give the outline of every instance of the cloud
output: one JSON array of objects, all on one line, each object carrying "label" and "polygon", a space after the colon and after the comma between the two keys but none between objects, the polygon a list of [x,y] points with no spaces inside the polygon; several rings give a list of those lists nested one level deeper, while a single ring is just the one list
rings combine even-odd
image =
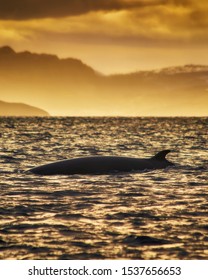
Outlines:
[{"label": "cloud", "polygon": [[[95,47],[99,45],[113,46],[144,47],[152,48],[156,47],[173,48],[182,46],[191,48],[196,47],[204,47],[208,42],[208,2],[204,0],[199,1],[189,0],[180,1],[178,0],[154,1],[128,0],[62,0],[58,1],[50,0],[27,0],[18,1],[5,1],[4,14],[6,6],[19,13],[17,21],[17,14],[9,13],[13,20],[0,20],[0,45],[7,44],[22,46],[30,44],[33,46],[34,42],[38,42],[44,46],[49,42],[54,44],[58,41],[63,44],[91,45]],[[32,3],[31,6],[27,5],[21,10],[22,18],[20,16],[20,11],[14,7],[25,3]],[[61,13],[71,14],[64,17],[55,17]],[[39,18],[30,18],[34,14],[39,12]],[[55,11],[58,2],[61,7]],[[11,2],[17,5],[10,6]],[[51,6],[45,6],[50,2]],[[43,6],[40,10],[40,2]],[[68,9],[63,8],[64,4]],[[29,18],[24,19],[23,15]],[[0,9],[0,14],[4,12]]]},{"label": "cloud", "polygon": [[48,18],[65,17],[73,15],[78,15],[83,14],[94,11],[107,11],[129,9],[137,8],[147,6],[152,6],[157,5],[164,2],[164,0],[58,0],[60,1],[54,0],[9,0],[11,1],[4,0],[0,0],[0,19],[9,20],[21,20],[39,18]]}]

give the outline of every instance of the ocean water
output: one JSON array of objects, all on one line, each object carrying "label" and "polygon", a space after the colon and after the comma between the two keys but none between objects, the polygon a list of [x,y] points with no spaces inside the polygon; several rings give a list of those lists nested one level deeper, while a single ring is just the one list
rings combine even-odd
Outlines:
[{"label": "ocean water", "polygon": [[[207,129],[208,125],[208,118],[69,118],[0,118],[0,190],[1,194],[0,211],[0,259],[137,259],[208,259],[208,163],[207,159],[208,143]],[[27,170],[38,165],[54,161],[81,156],[94,155],[119,155],[145,158],[153,156],[157,152],[164,149],[171,149],[172,153],[166,157],[177,165],[161,170],[98,175],[42,176],[30,174]]]}]

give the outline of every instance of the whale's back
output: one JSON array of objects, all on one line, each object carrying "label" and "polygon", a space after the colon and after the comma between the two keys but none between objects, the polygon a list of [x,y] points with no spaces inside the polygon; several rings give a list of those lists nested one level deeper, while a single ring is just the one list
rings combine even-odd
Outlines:
[{"label": "whale's back", "polygon": [[145,168],[151,167],[147,160],[143,159],[140,160],[135,158],[122,157],[100,156],[93,157],[84,157],[55,162],[37,167],[30,170],[32,173],[44,175],[67,174],[65,175],[72,174],[100,174],[110,172],[114,172],[118,171],[123,172],[129,172],[133,170],[137,170]]},{"label": "whale's back", "polygon": [[130,172],[134,170],[157,169],[164,168],[173,164],[167,161],[165,157],[169,150],[165,150],[157,154],[153,157],[149,159],[141,159],[129,157],[109,156],[97,156],[76,158],[67,160],[60,161],[44,165],[32,169],[29,171],[36,174],[45,175],[56,175],[61,174],[65,175],[76,174],[102,174],[116,172]]}]

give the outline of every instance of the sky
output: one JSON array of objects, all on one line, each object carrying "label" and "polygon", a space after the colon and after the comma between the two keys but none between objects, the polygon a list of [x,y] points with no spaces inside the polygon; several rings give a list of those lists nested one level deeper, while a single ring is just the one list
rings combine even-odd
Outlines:
[{"label": "sky", "polygon": [[207,50],[208,40],[208,0],[69,0],[0,0],[0,46],[9,45],[17,51],[27,50],[38,53],[46,53],[57,54],[60,58],[67,57],[74,57],[80,59],[98,71],[105,74],[133,72],[139,70],[147,70],[186,64],[208,64],[208,54]]}]

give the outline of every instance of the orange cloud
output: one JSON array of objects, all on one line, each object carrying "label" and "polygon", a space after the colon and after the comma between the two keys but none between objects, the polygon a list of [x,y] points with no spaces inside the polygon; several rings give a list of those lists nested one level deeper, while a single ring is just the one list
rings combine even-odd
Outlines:
[{"label": "orange cloud", "polygon": [[200,45],[208,41],[208,21],[206,9],[202,10],[200,6],[198,7],[190,5],[174,5],[170,3],[169,5],[160,5],[148,7],[136,8],[130,10],[126,10],[106,12],[92,12],[85,14],[61,18],[51,18],[35,19],[16,21],[14,20],[0,21],[0,42],[6,41],[6,39],[12,40],[12,33],[14,41],[22,39],[23,42],[36,40],[37,38],[42,41],[47,40],[59,40],[62,42],[75,42],[85,44],[94,44],[121,45],[144,46],[148,47],[161,46],[167,47],[180,44],[188,45],[192,46],[196,45]]}]

